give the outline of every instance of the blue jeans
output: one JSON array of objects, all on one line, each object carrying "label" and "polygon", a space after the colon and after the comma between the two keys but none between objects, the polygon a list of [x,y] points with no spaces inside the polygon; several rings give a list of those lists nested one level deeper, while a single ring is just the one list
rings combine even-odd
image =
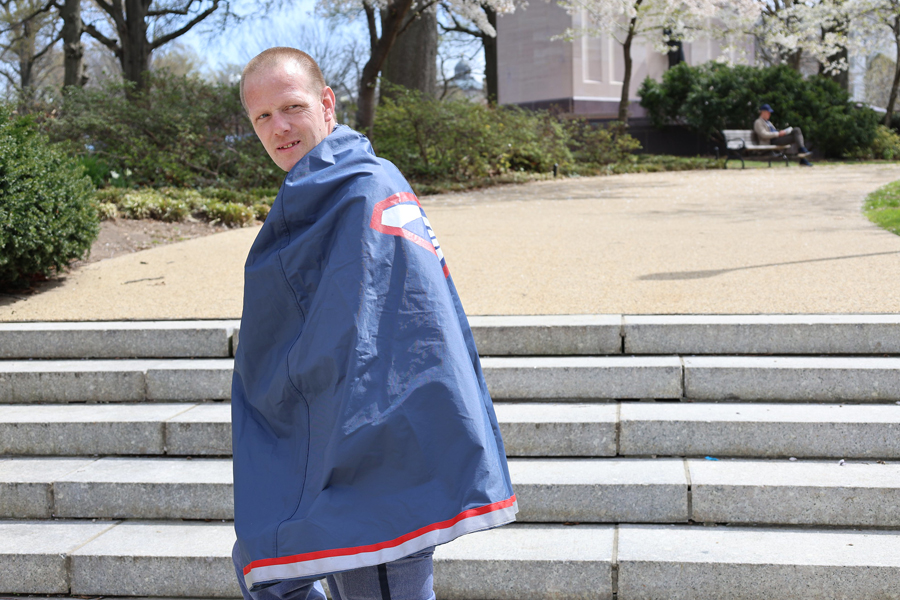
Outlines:
[{"label": "blue jeans", "polygon": [[[326,577],[333,600],[435,600],[433,589],[433,547],[389,563],[331,574]],[[232,554],[238,581],[245,600],[325,600],[326,596],[320,582],[316,579],[297,579],[283,581],[253,593],[247,589],[240,564],[237,543]]]}]

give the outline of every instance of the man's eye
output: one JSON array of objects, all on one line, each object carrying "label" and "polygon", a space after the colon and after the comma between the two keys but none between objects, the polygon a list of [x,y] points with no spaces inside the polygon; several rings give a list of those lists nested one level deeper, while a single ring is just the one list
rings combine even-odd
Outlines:
[{"label": "man's eye", "polygon": [[268,114],[270,113],[262,113],[264,114],[260,114],[257,118],[257,121],[262,120],[270,115]]}]

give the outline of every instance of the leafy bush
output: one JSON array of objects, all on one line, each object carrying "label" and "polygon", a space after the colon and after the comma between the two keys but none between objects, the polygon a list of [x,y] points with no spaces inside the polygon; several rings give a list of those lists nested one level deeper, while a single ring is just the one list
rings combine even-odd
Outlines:
[{"label": "leafy bush", "polygon": [[191,205],[183,200],[167,196],[153,189],[143,189],[143,190],[127,192],[118,203],[118,207],[123,215],[131,219],[153,219],[170,222],[181,221],[191,213]]},{"label": "leafy bush", "polygon": [[108,202],[97,202],[96,207],[101,220],[113,220],[121,216],[116,205],[116,204]]},{"label": "leafy bush", "polygon": [[59,272],[73,260],[83,257],[98,234],[99,219],[92,201],[93,186],[80,165],[48,142],[29,118],[14,117],[8,107],[0,105],[0,286],[21,286],[35,276],[46,277]]},{"label": "leafy bush", "polygon": [[214,223],[219,222],[230,227],[235,226],[241,227],[251,222],[256,215],[255,209],[236,202],[223,202],[212,200],[206,204],[206,212],[209,219]]},{"label": "leafy bush", "polygon": [[82,158],[96,184],[112,182],[112,173],[122,175],[130,171],[128,184],[159,186],[231,185],[235,187],[278,186],[284,175],[270,159],[255,135],[241,107],[237,85],[213,84],[196,78],[176,76],[163,72],[150,75],[146,91],[136,93],[129,82],[109,81],[99,88],[67,88],[60,117],[50,124],[49,129],[53,139],[68,141],[71,152]]},{"label": "leafy bush", "polygon": [[165,221],[182,221],[189,217],[223,223],[228,226],[244,226],[256,219],[264,221],[275,197],[268,195],[272,190],[268,188],[238,192],[215,188],[196,190],[188,188],[141,188],[136,190],[113,187],[96,190],[95,199],[104,219],[122,217],[130,219],[155,219]]},{"label": "leafy bush", "polygon": [[566,145],[567,137],[563,124],[546,113],[535,113],[512,107],[492,107],[461,100],[441,101],[424,97],[420,93],[398,88],[389,98],[384,98],[379,106],[374,127],[374,144],[378,155],[390,160],[411,180],[426,182],[441,179],[460,181],[517,171],[530,172],[550,172],[555,164],[566,165],[572,162],[572,156]]},{"label": "leafy bush", "polygon": [[641,105],[646,108],[654,125],[659,126],[671,123],[681,123],[702,134],[718,137],[721,129],[749,129],[758,116],[758,106],[765,101],[776,108],[773,119],[779,127],[801,126],[809,146],[830,157],[841,157],[872,146],[879,117],[871,109],[855,107],[847,93],[835,82],[825,77],[816,76],[805,79],[796,71],[784,65],[764,68],[733,66],[712,62],[693,67],[683,63],[667,71],[659,83],[647,77],[640,87]]},{"label": "leafy bush", "polygon": [[568,135],[568,145],[576,162],[587,167],[599,167],[628,160],[641,148],[640,142],[626,133],[626,129],[621,123],[615,122],[608,126],[601,126],[593,125],[582,119],[574,119],[566,122],[566,131]]},{"label": "leafy bush", "polygon": [[891,128],[883,125],[879,125],[876,130],[876,134],[871,149],[871,154],[873,158],[889,160],[900,160],[900,134]]},{"label": "leafy bush", "polygon": [[271,208],[271,204],[259,203],[253,205],[252,208],[255,214],[255,218],[260,221],[265,221],[269,213]]}]

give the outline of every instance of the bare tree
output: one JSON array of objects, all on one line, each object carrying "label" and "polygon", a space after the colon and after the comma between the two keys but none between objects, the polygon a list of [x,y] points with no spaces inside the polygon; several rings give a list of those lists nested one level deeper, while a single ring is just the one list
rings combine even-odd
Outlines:
[{"label": "bare tree", "polygon": [[52,55],[54,47],[60,38],[60,33],[56,25],[56,16],[42,0],[0,0],[0,32],[3,36],[0,42],[0,73],[6,80],[10,88],[16,91],[20,109],[26,111],[34,102],[37,88],[41,86],[52,69]]},{"label": "bare tree", "polygon": [[100,23],[86,23],[84,31],[112,51],[120,62],[125,79],[135,84],[135,91],[143,90],[145,84],[144,75],[149,69],[151,53],[159,48],[185,34],[218,11],[226,18],[232,15],[229,0],[94,0],[96,6],[105,16],[114,31],[110,31]]}]

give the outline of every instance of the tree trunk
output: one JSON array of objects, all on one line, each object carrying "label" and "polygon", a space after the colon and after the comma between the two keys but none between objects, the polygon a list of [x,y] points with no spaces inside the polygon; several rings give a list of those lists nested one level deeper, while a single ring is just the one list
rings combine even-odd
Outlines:
[{"label": "tree trunk", "polygon": [[894,109],[898,94],[898,88],[900,88],[900,14],[895,19],[892,28],[895,40],[896,54],[895,71],[888,102],[886,107],[887,111],[885,116],[884,125],[891,126]]},{"label": "tree trunk", "polygon": [[62,35],[64,54],[64,86],[84,86],[87,81],[84,71],[83,59],[84,53],[84,46],[81,41],[83,30],[83,24],[81,18],[81,0],[65,0],[60,12],[63,22]]},{"label": "tree trunk", "polygon": [[[834,54],[826,58],[830,64],[842,60],[848,65],[848,68],[836,72],[825,73],[825,65],[820,62],[819,69],[819,75],[825,75],[837,83],[846,91],[850,92],[849,65],[849,52],[847,47],[841,47],[839,51]],[[847,30],[848,22],[839,22],[831,28],[821,30],[823,39],[827,33],[836,33],[847,34]]]},{"label": "tree trunk", "polygon": [[[382,77],[390,83],[421,92],[424,96],[434,98],[437,94],[437,56],[438,40],[436,11],[423,11],[397,39],[387,56],[382,69]],[[385,89],[380,92],[385,96]]]},{"label": "tree trunk", "polygon": [[[492,37],[485,34],[482,38],[484,51],[485,63],[485,72],[484,77],[486,97],[489,103],[493,105],[498,103],[499,95],[499,79],[497,37]],[[495,10],[486,5],[482,5],[487,17],[489,23],[497,30],[497,14]]]},{"label": "tree trunk", "polygon": [[18,37],[13,50],[18,63],[19,86],[18,95],[18,109],[20,113],[25,114],[30,113],[34,105],[35,91],[33,83],[35,60],[35,49],[36,26],[33,19],[27,19],[13,25],[11,34]]},{"label": "tree trunk", "polygon": [[365,9],[370,36],[370,57],[363,69],[359,87],[357,117],[357,126],[371,138],[374,122],[376,103],[376,92],[377,80],[389,52],[395,42],[411,6],[413,0],[396,0],[381,10],[381,36],[377,37],[377,31],[374,15],[374,9],[366,5]]},{"label": "tree trunk", "polygon": [[[630,101],[629,94],[631,74],[632,74],[632,63],[631,48],[634,37],[637,17],[633,17],[630,22],[628,33],[625,41],[623,45],[624,71],[622,86],[622,90],[618,114],[618,120],[627,126],[628,122],[628,113]],[[640,0],[636,4],[640,6]]]},{"label": "tree trunk", "polygon": [[18,55],[20,82],[20,86],[23,94],[27,94],[33,85],[33,75],[35,59],[35,35],[33,19],[28,19],[21,22],[21,36],[17,43],[18,45]]},{"label": "tree trunk", "polygon": [[150,53],[150,43],[147,38],[147,24],[146,17],[150,4],[149,0],[125,0],[125,19],[119,23],[118,30],[121,48],[121,53],[119,57],[125,79],[135,84],[134,92],[143,91],[146,82],[145,73],[149,71]]}]

